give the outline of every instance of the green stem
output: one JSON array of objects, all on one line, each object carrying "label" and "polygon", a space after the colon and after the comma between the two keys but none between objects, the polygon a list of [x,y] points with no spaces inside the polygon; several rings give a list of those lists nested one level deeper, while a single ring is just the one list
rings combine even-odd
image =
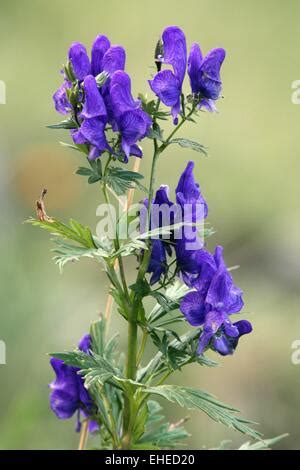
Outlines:
[{"label": "green stem", "polygon": [[[137,324],[139,312],[142,305],[142,299],[138,293],[132,293],[130,299],[132,306],[129,311],[128,320],[128,346],[127,355],[126,378],[134,380],[136,376],[137,367],[142,357],[144,350],[146,339],[143,337],[141,349],[137,359],[138,324]],[[157,139],[154,139],[154,151],[151,168],[148,198],[148,228],[150,228],[150,218],[156,178],[156,171],[158,160],[160,155],[165,149],[174,135],[181,127],[184,123],[194,112],[195,108],[194,105],[187,116],[182,116],[181,121],[162,144],[158,145]],[[134,424],[135,415],[134,411],[139,409],[134,401],[134,390],[133,387],[125,397],[124,404],[124,417],[123,426],[124,428],[122,444],[124,448],[130,449],[132,437],[132,431]],[[151,250],[145,250],[141,264],[137,276],[137,283],[143,280],[147,271],[151,254]],[[156,110],[158,110],[160,103],[158,99]],[[165,380],[169,374],[161,378]]]},{"label": "green stem", "polygon": [[[129,300],[129,295],[126,280],[125,272],[123,262],[121,255],[117,257],[119,265],[120,275],[120,276],[125,296],[127,300],[128,302]],[[104,183],[103,188],[103,193],[105,201],[108,206],[110,205],[110,200],[108,194],[106,185]],[[118,231],[116,229],[116,235],[114,241],[115,252],[116,250],[117,252],[120,248],[120,244],[118,235]],[[113,220],[110,209],[109,211],[109,215],[111,224],[113,225],[115,221]],[[109,158],[105,168],[105,170],[104,174],[106,174],[107,169],[110,158]]]},{"label": "green stem", "polygon": [[147,342],[148,337],[148,333],[145,329],[143,332],[142,340],[139,352],[138,353],[137,362],[137,366],[139,366],[141,362],[145,349]]},{"label": "green stem", "polygon": [[186,116],[182,116],[181,119],[180,123],[178,124],[170,134],[166,140],[165,140],[159,148],[160,153],[164,151],[167,146],[172,138],[187,120],[191,117],[195,110],[197,105],[197,103],[193,105],[190,111]]}]

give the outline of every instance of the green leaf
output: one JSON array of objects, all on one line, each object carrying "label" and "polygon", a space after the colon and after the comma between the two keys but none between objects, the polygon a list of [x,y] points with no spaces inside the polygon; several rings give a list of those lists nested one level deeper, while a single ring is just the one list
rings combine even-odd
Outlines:
[{"label": "green leaf", "polygon": [[62,145],[64,147],[70,148],[70,149],[78,151],[87,155],[89,154],[89,149],[87,145],[83,144],[71,144],[64,142],[59,142],[61,146]]},{"label": "green leaf", "polygon": [[286,433],[279,436],[273,438],[267,439],[263,439],[257,442],[253,443],[249,442],[249,441],[241,445],[238,450],[264,450],[269,449],[274,445],[283,439],[289,436],[289,435],[290,434]]},{"label": "green leaf", "polygon": [[87,248],[96,248],[91,231],[88,227],[84,226],[76,220],[72,219],[69,220],[69,225],[64,224],[57,219],[53,218],[49,221],[42,221],[37,219],[31,218],[25,222],[34,225],[32,226],[37,226],[50,232],[54,235],[61,237],[64,239],[71,240]]},{"label": "green leaf", "polygon": [[88,183],[91,184],[93,184],[101,180],[101,176],[93,174],[88,178]]},{"label": "green leaf", "polygon": [[84,167],[79,167],[77,171],[76,170],[76,174],[84,176],[89,176],[94,173],[93,172],[90,168]]},{"label": "green leaf", "polygon": [[203,145],[191,140],[183,138],[174,138],[176,139],[172,139],[168,144],[177,144],[185,148],[189,148],[193,150],[201,153],[207,156],[207,152],[206,149]]},{"label": "green leaf", "polygon": [[150,292],[150,287],[146,280],[139,280],[134,284],[130,285],[129,288],[137,295],[141,298],[146,297]]},{"label": "green leaf", "polygon": [[157,123],[153,123],[152,129],[151,127],[148,132],[147,137],[154,140],[154,139],[164,142],[163,136],[163,132],[159,125]]},{"label": "green leaf", "polygon": [[141,189],[143,187],[139,181],[144,178],[140,173],[131,171],[118,167],[109,167],[107,175],[103,181],[119,196],[125,194],[129,188],[133,188],[136,183]]},{"label": "green leaf", "polygon": [[179,280],[176,280],[173,285],[169,286],[166,290],[164,294],[164,298],[166,299],[167,303],[167,310],[165,310],[163,305],[159,301],[154,307],[146,320],[151,324],[157,321],[168,312],[175,310],[179,308],[180,301],[186,294],[192,290]]},{"label": "green leaf", "polygon": [[250,436],[255,439],[260,439],[261,435],[258,431],[254,430],[247,425],[250,424],[256,424],[237,415],[238,410],[217,400],[215,397],[206,392],[188,387],[183,387],[176,385],[160,385],[162,386],[150,387],[146,387],[144,390],[149,393],[158,395],[170,401],[188,409],[198,409],[204,412],[215,421],[223,424],[242,433]]},{"label": "green leaf", "polygon": [[100,159],[97,160],[93,161],[90,162],[90,164],[91,168],[83,167],[79,167],[77,171],[76,170],[76,174],[83,176],[87,176],[88,178],[88,182],[89,184],[93,184],[101,180],[102,180],[102,167]]},{"label": "green leaf", "polygon": [[[85,257],[92,258],[100,255],[99,250],[87,248],[70,244],[62,240],[58,239],[53,239],[54,243],[59,247],[52,250],[56,255],[52,258],[59,267],[60,271],[62,272],[65,265],[69,262],[75,262],[80,260],[80,258]],[[100,254],[105,255],[105,252]]]},{"label": "green leaf", "polygon": [[45,127],[52,129],[77,129],[78,126],[77,125],[73,120],[74,119],[67,119],[69,120],[64,120],[56,124],[48,125]]},{"label": "green leaf", "polygon": [[[158,426],[156,425],[165,417],[159,414],[162,408],[156,401],[150,400],[147,403],[147,420],[145,426],[145,431],[138,442],[138,446],[145,446],[145,449],[160,448],[174,448],[182,445],[182,441],[190,436],[180,424],[171,425],[170,423],[163,423]],[[138,447],[142,449],[144,447]]]}]

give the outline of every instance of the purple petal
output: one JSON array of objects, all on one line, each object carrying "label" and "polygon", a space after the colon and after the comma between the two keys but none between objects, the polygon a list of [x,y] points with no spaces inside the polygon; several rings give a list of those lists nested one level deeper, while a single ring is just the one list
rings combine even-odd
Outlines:
[{"label": "purple petal", "polygon": [[202,354],[204,350],[208,345],[210,341],[217,332],[221,326],[224,321],[228,319],[226,314],[214,311],[210,311],[206,316],[203,331],[200,337],[197,352],[198,354]]},{"label": "purple petal", "polygon": [[99,431],[99,426],[97,422],[95,421],[90,421],[89,424],[89,432],[92,433]]},{"label": "purple petal", "polygon": [[96,76],[99,74],[103,71],[103,59],[104,55],[110,47],[110,42],[108,38],[106,36],[102,35],[98,35],[95,40],[92,47],[91,54],[91,71],[92,75]]},{"label": "purple petal", "polygon": [[[208,207],[206,202],[201,193],[200,189],[199,184],[195,182],[193,172],[194,166],[194,162],[190,161],[181,176],[178,183],[176,190],[175,189],[177,202],[184,208],[184,204],[198,204],[204,217],[207,217],[208,211]],[[195,213],[195,209],[193,212]]]},{"label": "purple petal", "polygon": [[201,293],[197,292],[189,292],[183,299],[180,304],[180,310],[184,315],[188,322],[193,326],[199,326],[203,324],[205,320],[205,297]]},{"label": "purple petal", "polygon": [[179,81],[179,85],[180,89],[184,78],[186,67],[187,56],[186,39],[184,34],[182,30],[176,26],[170,26],[165,29],[162,35],[164,54],[164,63],[172,65],[175,75]]},{"label": "purple petal", "polygon": [[155,238],[152,242],[151,252],[151,256],[148,267],[147,272],[152,273],[150,280],[150,284],[152,285],[157,282],[158,282],[161,276],[166,270],[166,254],[164,246],[162,241]]},{"label": "purple petal", "polygon": [[137,144],[133,144],[130,148],[130,155],[133,156],[140,158],[143,156],[142,150],[141,149]]},{"label": "purple petal", "polygon": [[208,111],[211,112],[217,112],[217,107],[216,109],[215,101],[211,99],[203,98],[200,102],[198,106],[198,109],[204,108]]},{"label": "purple petal", "polygon": [[122,46],[114,45],[109,48],[104,55],[102,64],[103,70],[107,72],[111,75],[115,72],[119,70],[124,70],[125,67],[126,55],[124,48]]},{"label": "purple petal", "polygon": [[83,80],[90,72],[90,63],[85,46],[78,42],[74,42],[71,46],[69,50],[69,59],[71,63],[73,71],[76,77],[79,81]]},{"label": "purple petal", "polygon": [[134,100],[131,93],[131,82],[130,78],[128,74],[122,71],[118,71],[113,74],[111,79],[110,86],[110,98],[113,108],[113,112],[117,120],[125,112],[140,108],[141,104],[139,100]]},{"label": "purple petal", "polygon": [[60,419],[68,419],[72,417],[75,412],[78,408],[78,404],[77,397],[75,398],[72,393],[68,390],[63,390],[57,389],[52,392],[50,396],[50,406],[52,410],[56,415]]},{"label": "purple petal", "polygon": [[209,288],[206,300],[212,307],[214,309],[225,312],[228,314],[239,312],[243,307],[242,292],[238,287],[234,285],[232,277],[228,271],[223,260],[221,247],[217,247],[215,255],[215,258],[218,269],[214,277],[213,278]]},{"label": "purple petal", "polygon": [[202,94],[206,98],[215,100],[219,98],[220,92],[221,92],[222,84],[220,77],[220,69],[223,62],[225,58],[226,53],[224,49],[220,48],[217,48],[210,51],[203,60],[200,68],[199,81],[199,90]]},{"label": "purple petal", "polygon": [[98,150],[102,151],[108,148],[108,144],[106,140],[105,133],[104,134],[105,125],[100,118],[93,118],[91,119],[85,119],[82,124],[79,131],[73,132],[72,135],[74,142],[78,144],[84,144],[82,143],[94,145]]},{"label": "purple petal", "polygon": [[241,320],[239,321],[234,323],[233,325],[237,328],[239,332],[239,336],[240,336],[251,333],[253,328],[250,322],[246,320]]},{"label": "purple petal", "polygon": [[84,80],[84,84],[85,100],[83,110],[81,116],[86,119],[92,119],[90,118],[100,117],[106,122],[107,118],[107,114],[105,105],[102,97],[98,89],[97,84],[95,79],[92,75],[88,75]]},{"label": "purple petal", "polygon": [[64,82],[53,95],[53,98],[55,106],[56,111],[60,113],[65,115],[70,113],[71,107],[67,97],[66,90],[67,89],[71,88],[71,83],[66,80]]},{"label": "purple petal", "polygon": [[134,110],[123,113],[118,121],[119,129],[122,135],[122,148],[127,156],[129,156],[131,146],[141,139],[145,137],[148,132],[152,122],[149,116],[143,111],[139,109]]},{"label": "purple petal", "polygon": [[225,356],[229,354],[232,354],[233,352],[232,348],[231,348],[227,338],[222,334],[223,335],[214,338],[213,341],[213,345],[212,343],[213,349],[214,349],[220,354],[223,356]]},{"label": "purple petal", "polygon": [[177,106],[178,102],[180,103],[181,88],[179,81],[171,70],[165,70],[160,72],[155,75],[154,79],[149,81],[150,86],[152,90],[161,100],[166,106]]},{"label": "purple petal", "polygon": [[198,93],[199,91],[199,86],[198,82],[199,76],[199,70],[203,59],[200,47],[197,43],[193,43],[195,44],[192,44],[188,60],[188,74],[190,79],[190,83],[192,91],[192,93]]},{"label": "purple petal", "polygon": [[90,352],[91,346],[91,342],[92,340],[90,334],[87,334],[83,336],[79,342],[78,347],[79,349],[87,354],[91,353]]}]

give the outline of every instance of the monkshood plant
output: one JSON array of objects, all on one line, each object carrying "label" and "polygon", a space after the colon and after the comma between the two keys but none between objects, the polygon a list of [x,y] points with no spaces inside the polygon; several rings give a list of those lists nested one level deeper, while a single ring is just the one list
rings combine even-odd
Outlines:
[{"label": "monkshood plant", "polygon": [[[225,49],[215,48],[204,57],[198,44],[193,44],[188,55],[185,35],[178,27],[172,26],[165,29],[155,48],[155,64],[158,72],[148,81],[154,96],[149,100],[143,94],[134,100],[131,90],[131,79],[125,71],[125,49],[118,45],[111,45],[107,37],[100,35],[94,40],[90,58],[83,44],[76,42],[71,45],[63,72],[63,83],[53,96],[56,110],[65,116],[64,121],[48,127],[69,130],[73,144],[64,144],[81,153],[83,164],[76,173],[87,178],[89,184],[98,184],[109,213],[110,231],[93,234],[90,228],[73,219],[67,224],[47,215],[44,202],[45,190],[37,203],[37,218],[28,221],[54,234],[56,264],[62,269],[66,263],[88,257],[96,261],[106,274],[110,291],[105,312],[90,327],[89,334],[85,334],[74,351],[51,354],[51,365],[57,377],[51,384],[50,406],[59,419],[67,419],[77,415],[76,431],[81,431],[80,449],[85,448],[88,432],[99,435],[99,449],[155,449],[180,447],[189,435],[183,426],[185,419],[175,423],[166,422],[156,399],[163,399],[186,408],[201,410],[214,420],[260,441],[260,433],[251,427],[252,422],[240,416],[237,410],[204,391],[186,386],[167,384],[167,378],[187,365],[214,367],[217,363],[205,355],[210,349],[224,356],[234,353],[241,337],[253,331],[250,322],[244,319],[232,322],[231,315],[241,312],[243,305],[242,292],[236,285],[223,257],[223,247],[217,246],[213,254],[206,249],[206,238],[214,232],[205,222],[209,208],[194,177],[194,162],[190,161],[180,176],[171,200],[167,186],[156,187],[157,165],[162,154],[176,145],[205,154],[204,145],[177,136],[177,132],[185,125],[195,124],[201,111],[214,112],[221,93],[220,69],[225,57]],[[117,336],[109,337],[108,325],[114,304],[114,315],[120,315],[128,324],[128,338],[126,354],[119,352]],[[149,182],[146,188],[142,183],[143,175],[138,172],[138,164],[143,154],[139,143],[144,139],[150,139],[153,145]],[[137,268],[136,281],[129,283],[126,268],[127,257],[133,257]],[[138,207],[131,205],[135,186],[147,193]],[[156,352],[149,362],[145,361],[144,351],[148,341],[153,342]],[[174,129],[166,136],[161,124],[171,117]],[[116,219],[111,197],[122,203],[122,213]],[[186,97],[182,88],[187,69],[191,91]],[[131,156],[134,161],[133,171],[127,168]]]}]

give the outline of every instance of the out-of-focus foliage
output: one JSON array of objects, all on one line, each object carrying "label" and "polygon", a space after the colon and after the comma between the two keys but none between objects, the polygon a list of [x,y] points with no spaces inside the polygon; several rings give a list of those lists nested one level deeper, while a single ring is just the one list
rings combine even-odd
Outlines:
[{"label": "out-of-focus foliage", "polygon": [[[97,227],[96,207],[101,202],[97,185],[88,185],[86,179],[73,174],[82,163],[79,153],[59,146],[56,141],[65,139],[65,131],[50,132],[45,126],[58,120],[50,97],[62,80],[57,71],[65,59],[65,52],[72,41],[79,40],[89,45],[98,32],[107,34],[114,43],[122,43],[128,50],[127,69],[134,77],[135,94],[141,91],[150,95],[147,79],[155,72],[152,62],[155,42],[165,25],[178,24],[186,32],[188,42],[199,41],[204,51],[220,45],[228,51],[222,72],[225,99],[218,102],[220,114],[200,116],[200,125],[190,128],[181,136],[208,146],[209,159],[178,145],[169,146],[160,163],[159,182],[174,186],[188,159],[198,159],[197,177],[211,209],[210,222],[219,230],[209,241],[209,246],[223,241],[228,265],[242,265],[235,275],[236,282],[245,290],[246,310],[254,327],[254,332],[233,357],[225,358],[220,369],[191,366],[175,377],[177,384],[208,389],[261,423],[260,429],[267,437],[289,432],[290,436],[276,446],[282,448],[299,448],[300,367],[291,363],[291,342],[300,338],[299,249],[299,188],[300,152],[299,137],[300,107],[291,103],[291,83],[300,77],[300,57],[298,53],[300,4],[295,0],[291,0],[283,7],[282,2],[191,0],[174,5],[171,0],[146,2],[133,0],[129,2],[94,0],[71,0],[44,2],[37,0],[1,2],[0,31],[0,79],[6,83],[7,105],[0,105],[0,116],[1,302],[0,338],[7,343],[7,365],[0,365],[1,387],[0,396],[1,448],[75,448],[78,437],[73,431],[73,423],[59,422],[49,409],[47,384],[53,379],[45,352],[73,348],[91,320],[105,307],[106,291],[103,275],[97,266],[86,262],[66,267],[62,276],[51,260],[48,236],[21,222],[34,214],[34,204],[44,186],[49,190],[46,201],[48,215],[66,220],[72,215],[84,224]],[[216,447],[223,439],[232,439],[235,448],[245,441],[237,434],[210,422],[205,415],[193,414],[186,427],[194,436],[189,441],[190,447]],[[120,347],[126,346],[125,323],[114,317],[111,330],[121,329]],[[147,176],[150,166],[146,145],[141,172]],[[179,421],[183,411],[178,407],[176,416],[168,416],[169,421]],[[137,201],[144,196],[138,191]]]}]

